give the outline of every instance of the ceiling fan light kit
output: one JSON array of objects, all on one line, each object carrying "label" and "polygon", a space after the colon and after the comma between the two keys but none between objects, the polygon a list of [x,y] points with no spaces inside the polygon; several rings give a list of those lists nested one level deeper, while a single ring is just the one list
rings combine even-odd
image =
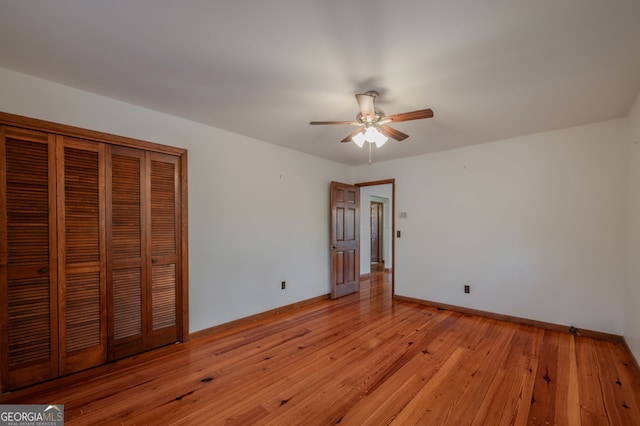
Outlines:
[{"label": "ceiling fan light kit", "polygon": [[379,148],[384,145],[387,141],[388,137],[383,134],[374,126],[369,126],[363,129],[350,138],[358,147],[362,147],[365,142],[371,143],[375,143],[377,148]]},{"label": "ceiling fan light kit", "polygon": [[386,116],[383,111],[375,106],[375,99],[379,94],[374,91],[369,91],[363,94],[356,94],[355,96],[361,111],[357,116],[355,121],[313,121],[309,123],[313,125],[353,125],[359,127],[340,142],[349,142],[353,141],[358,147],[363,147],[365,142],[369,142],[369,150],[371,150],[371,144],[375,143],[377,148],[382,147],[390,137],[398,142],[407,139],[409,135],[392,128],[386,124],[434,117],[432,109],[426,109]]},{"label": "ceiling fan light kit", "polygon": [[351,138],[354,143],[359,147],[362,148],[363,145],[365,141],[365,136],[363,132],[361,131],[359,132],[358,132]]}]

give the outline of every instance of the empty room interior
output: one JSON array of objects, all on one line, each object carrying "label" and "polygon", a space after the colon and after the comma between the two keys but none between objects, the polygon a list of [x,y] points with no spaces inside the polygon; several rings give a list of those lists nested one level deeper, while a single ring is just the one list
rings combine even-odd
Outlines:
[{"label": "empty room interior", "polygon": [[569,0],[564,2],[299,0],[227,2],[82,1],[24,2],[0,0],[0,411],[7,414],[14,405],[60,407],[66,424],[270,424],[277,425],[640,424],[640,1]]}]

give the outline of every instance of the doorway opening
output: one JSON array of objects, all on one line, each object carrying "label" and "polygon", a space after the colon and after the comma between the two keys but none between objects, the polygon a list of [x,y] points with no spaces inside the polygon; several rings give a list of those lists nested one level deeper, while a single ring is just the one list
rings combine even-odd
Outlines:
[{"label": "doorway opening", "polygon": [[383,242],[387,242],[384,236],[384,221],[386,218],[384,214],[384,201],[379,200],[378,197],[373,197],[372,195],[370,206],[370,263],[373,265],[382,263],[384,266],[385,258],[383,248]]},{"label": "doorway opening", "polygon": [[388,179],[379,181],[359,183],[355,185],[360,187],[360,273],[361,279],[367,279],[387,274],[385,281],[391,282],[391,296],[395,294],[394,290],[395,234],[395,179]]}]

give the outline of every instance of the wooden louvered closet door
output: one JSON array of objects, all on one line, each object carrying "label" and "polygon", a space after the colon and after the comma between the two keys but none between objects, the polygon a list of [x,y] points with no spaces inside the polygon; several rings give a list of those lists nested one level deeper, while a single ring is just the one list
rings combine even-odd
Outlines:
[{"label": "wooden louvered closet door", "polygon": [[178,313],[177,280],[179,264],[178,236],[179,228],[178,204],[179,196],[177,175],[178,171],[177,157],[122,147],[110,147],[109,165],[110,177],[107,187],[108,211],[108,238],[110,242],[108,276],[109,312],[109,359],[113,360],[178,341]]},{"label": "wooden louvered closet door", "polygon": [[151,219],[148,223],[150,235],[148,251],[151,255],[151,272],[150,317],[149,343],[151,347],[157,347],[178,341],[179,334],[177,318],[179,304],[177,286],[177,278],[180,274],[179,249],[178,240],[180,219],[179,214],[178,158],[174,156],[156,153],[147,153],[147,163],[150,173],[149,183],[150,201],[148,213]]},{"label": "wooden louvered closet door", "polygon": [[145,286],[147,271],[145,267],[147,254],[144,249],[146,245],[143,218],[146,209],[144,187],[145,180],[144,151],[119,147],[109,147],[107,170],[110,175],[107,181],[107,215],[108,267],[107,276],[109,305],[109,359],[114,360],[145,350],[145,331],[148,327],[142,308],[147,305]]},{"label": "wooden louvered closet door", "polygon": [[186,150],[91,131],[0,112],[0,392],[6,392],[95,366],[188,338],[186,209]]},{"label": "wooden louvered closet door", "polygon": [[57,282],[56,247],[55,137],[45,133],[9,127],[0,126],[0,194],[5,198],[0,205],[0,334],[2,389],[13,389],[58,376]]},{"label": "wooden louvered closet door", "polygon": [[106,294],[106,250],[105,241],[104,144],[67,137],[58,136],[57,152],[58,166],[62,171],[58,176],[58,215],[60,226],[58,235],[59,257],[59,297],[58,301],[60,349],[60,374],[70,373],[105,363],[107,359]]}]

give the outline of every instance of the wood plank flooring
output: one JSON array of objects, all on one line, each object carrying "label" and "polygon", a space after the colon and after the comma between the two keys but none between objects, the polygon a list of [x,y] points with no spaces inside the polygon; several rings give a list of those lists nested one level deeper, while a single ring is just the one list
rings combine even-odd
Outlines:
[{"label": "wood plank flooring", "polygon": [[333,301],[322,301],[273,318],[180,345],[174,345],[57,380],[0,396],[0,403],[64,403],[66,425],[122,424],[127,425],[227,425],[415,425],[640,425],[640,375],[624,345],[391,300],[387,273],[379,272],[363,283],[361,293]]}]

